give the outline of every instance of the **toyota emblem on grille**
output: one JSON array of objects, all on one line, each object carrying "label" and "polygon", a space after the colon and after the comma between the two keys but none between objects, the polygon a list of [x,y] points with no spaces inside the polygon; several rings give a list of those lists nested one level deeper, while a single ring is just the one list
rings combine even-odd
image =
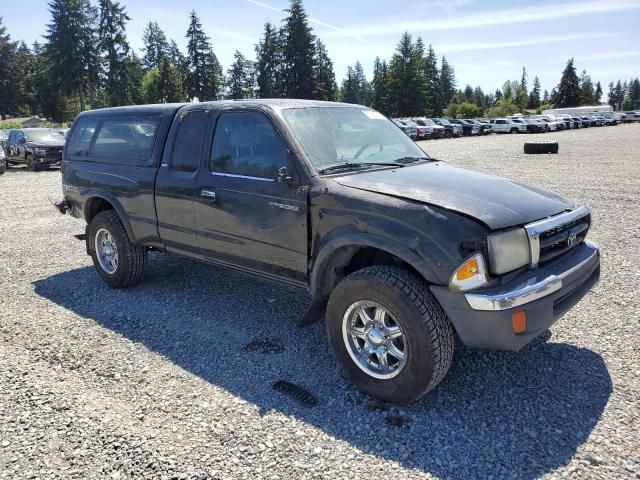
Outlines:
[{"label": "toyota emblem on grille", "polygon": [[575,232],[571,232],[568,237],[567,242],[567,246],[570,248],[576,245],[577,241],[577,236]]}]

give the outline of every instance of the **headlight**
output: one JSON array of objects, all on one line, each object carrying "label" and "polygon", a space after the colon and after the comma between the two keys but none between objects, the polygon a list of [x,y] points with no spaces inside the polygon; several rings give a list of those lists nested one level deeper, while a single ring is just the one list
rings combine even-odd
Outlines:
[{"label": "headlight", "polygon": [[501,274],[512,271],[526,265],[530,262],[530,248],[526,232],[522,227],[504,232],[490,235],[488,238],[488,245],[490,269],[493,274]]},{"label": "headlight", "polygon": [[46,149],[42,148],[36,148],[34,151],[36,155],[45,156],[47,153]]}]

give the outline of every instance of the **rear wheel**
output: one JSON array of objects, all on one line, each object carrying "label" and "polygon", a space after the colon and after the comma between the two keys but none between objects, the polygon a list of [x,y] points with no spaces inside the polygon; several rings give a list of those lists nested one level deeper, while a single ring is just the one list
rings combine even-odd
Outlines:
[{"label": "rear wheel", "polygon": [[146,259],[146,250],[133,244],[130,240],[120,219],[114,210],[107,210],[98,213],[91,222],[89,229],[88,244],[90,253],[95,267],[102,279],[112,288],[125,288],[139,283],[143,276]]},{"label": "rear wheel", "polygon": [[452,136],[452,132],[450,130],[446,130],[444,136],[446,138],[451,138]]},{"label": "rear wheel", "polygon": [[337,360],[349,380],[362,392],[386,401],[402,403],[415,400],[434,388],[445,376],[451,364],[454,342],[453,332],[446,315],[423,281],[413,274],[400,268],[388,266],[373,266],[354,272],[343,280],[332,293],[327,307],[326,320],[327,335]]}]

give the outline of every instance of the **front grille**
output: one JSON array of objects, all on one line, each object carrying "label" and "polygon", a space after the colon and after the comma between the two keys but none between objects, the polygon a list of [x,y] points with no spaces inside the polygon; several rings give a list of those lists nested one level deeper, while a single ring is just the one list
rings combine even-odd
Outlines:
[{"label": "front grille", "polygon": [[535,268],[540,264],[551,260],[567,252],[584,241],[590,227],[591,219],[590,208],[586,205],[572,210],[525,226],[531,250],[531,260],[530,267]]},{"label": "front grille", "polygon": [[[565,253],[576,246],[585,239],[590,225],[590,215],[587,215],[571,222],[544,232],[540,234],[540,250],[539,263],[543,263],[559,256]],[[575,241],[569,247],[568,239],[573,232],[576,236]]]}]

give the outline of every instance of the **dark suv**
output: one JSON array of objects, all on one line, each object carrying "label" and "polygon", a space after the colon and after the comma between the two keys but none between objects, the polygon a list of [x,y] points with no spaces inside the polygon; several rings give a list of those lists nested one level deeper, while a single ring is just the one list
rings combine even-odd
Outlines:
[{"label": "dark suv", "polygon": [[[112,288],[125,288],[142,280],[149,248],[247,272],[309,291],[312,302],[299,324],[304,326],[324,318],[330,347],[349,379],[364,392],[389,401],[406,402],[419,397],[440,383],[452,363],[455,331],[463,343],[477,347],[519,350],[533,340],[583,297],[599,276],[599,248],[585,239],[591,223],[590,209],[548,190],[515,181],[458,168],[430,157],[380,112],[356,105],[297,100],[255,100],[125,107],[85,112],[79,115],[69,133],[62,166],[63,199],[58,208],[86,222],[86,247],[101,278]],[[278,318],[264,318],[278,330]]]},{"label": "dark suv", "polygon": [[33,128],[34,129],[11,130],[5,147],[5,151],[7,159],[7,166],[12,163],[15,164],[19,163],[26,164],[28,170],[35,171],[43,169],[47,169],[52,166],[59,166],[62,159],[62,153],[65,142],[64,136],[60,135],[56,130]]}]

